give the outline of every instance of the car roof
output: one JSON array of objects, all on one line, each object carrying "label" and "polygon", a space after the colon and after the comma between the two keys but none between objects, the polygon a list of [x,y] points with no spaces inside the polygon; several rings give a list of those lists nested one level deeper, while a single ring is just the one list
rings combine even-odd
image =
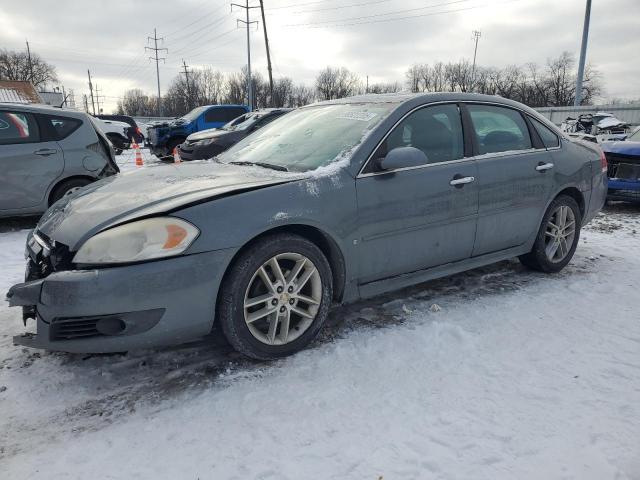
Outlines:
[{"label": "car roof", "polygon": [[472,101],[498,103],[502,103],[506,105],[512,105],[523,106],[522,104],[496,95],[491,95],[471,93],[455,92],[412,93],[406,92],[398,93],[370,94],[359,95],[333,100],[317,102],[311,105],[342,104],[369,103],[395,103],[399,104],[407,102],[424,103],[429,103],[441,101]]},{"label": "car roof", "polygon": [[521,103],[496,95],[491,95],[472,93],[452,92],[414,93],[404,92],[399,93],[373,94],[357,95],[340,99],[317,102],[301,108],[307,108],[311,106],[341,104],[359,104],[366,103],[379,104],[388,103],[400,105],[404,104],[408,104],[413,107],[436,102],[475,102],[499,104],[523,110],[539,119],[544,119],[547,124],[551,123],[546,118],[531,108]]},{"label": "car roof", "polygon": [[68,116],[78,118],[86,118],[87,114],[80,111],[68,108],[62,108],[41,104],[29,104],[7,103],[0,103],[0,110],[6,110],[21,111],[25,112],[49,114],[49,115]]}]

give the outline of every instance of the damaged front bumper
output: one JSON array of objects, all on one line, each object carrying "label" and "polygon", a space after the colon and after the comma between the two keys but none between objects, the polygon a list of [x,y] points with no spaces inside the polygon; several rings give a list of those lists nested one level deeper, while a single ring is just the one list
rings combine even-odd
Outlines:
[{"label": "damaged front bumper", "polygon": [[117,352],[190,342],[208,334],[213,326],[217,292],[226,266],[234,252],[226,249],[132,265],[89,270],[69,270],[50,273],[44,278],[31,280],[12,286],[6,296],[11,307],[23,307],[23,319],[36,318],[36,333],[14,336],[14,345],[77,353],[98,353]]}]

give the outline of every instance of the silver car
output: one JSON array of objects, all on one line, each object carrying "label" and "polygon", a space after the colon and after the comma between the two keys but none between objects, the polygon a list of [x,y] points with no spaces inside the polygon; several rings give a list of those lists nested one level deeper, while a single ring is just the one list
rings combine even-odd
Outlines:
[{"label": "silver car", "polygon": [[0,103],[0,217],[40,214],[59,199],[98,179],[116,174],[119,170],[115,162],[113,149],[109,141],[91,118],[86,113],[40,105],[27,105]]},{"label": "silver car", "polygon": [[7,296],[11,306],[23,306],[23,319],[35,318],[37,334],[13,338],[18,345],[72,352],[116,352],[189,342],[209,335],[216,321],[233,348],[253,358],[270,359],[290,354],[311,343],[321,329],[332,303],[345,303],[517,256],[527,267],[552,274],[567,266],[578,244],[580,229],[602,208],[607,191],[606,160],[597,145],[570,140],[538,113],[519,103],[492,96],[454,93],[446,94],[362,96],[306,106],[278,118],[208,162],[193,162],[142,169],[102,181],[58,202],[42,218],[27,240],[28,264],[25,282],[12,287]]}]

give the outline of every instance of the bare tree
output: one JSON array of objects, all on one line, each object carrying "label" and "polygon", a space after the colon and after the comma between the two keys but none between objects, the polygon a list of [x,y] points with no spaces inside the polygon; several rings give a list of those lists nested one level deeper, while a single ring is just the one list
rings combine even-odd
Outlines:
[{"label": "bare tree", "polygon": [[327,67],[319,73],[316,79],[316,89],[319,99],[324,100],[328,100],[347,97],[358,93],[360,86],[360,80],[358,76],[344,67],[339,68]]},{"label": "bare tree", "polygon": [[0,51],[0,80],[29,81],[36,87],[43,86],[48,83],[56,83],[58,80],[55,67],[45,61],[38,55],[32,52],[30,60],[26,52],[17,52],[4,49]]}]

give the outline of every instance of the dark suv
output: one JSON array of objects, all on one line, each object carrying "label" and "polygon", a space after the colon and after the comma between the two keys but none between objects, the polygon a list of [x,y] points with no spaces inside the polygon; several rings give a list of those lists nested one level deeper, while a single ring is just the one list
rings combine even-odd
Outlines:
[{"label": "dark suv", "polygon": [[105,120],[117,121],[127,123],[130,127],[127,132],[129,141],[135,140],[139,145],[143,142],[144,136],[141,130],[138,126],[134,118],[130,116],[122,115],[107,115],[102,114],[95,116],[100,119]]}]

